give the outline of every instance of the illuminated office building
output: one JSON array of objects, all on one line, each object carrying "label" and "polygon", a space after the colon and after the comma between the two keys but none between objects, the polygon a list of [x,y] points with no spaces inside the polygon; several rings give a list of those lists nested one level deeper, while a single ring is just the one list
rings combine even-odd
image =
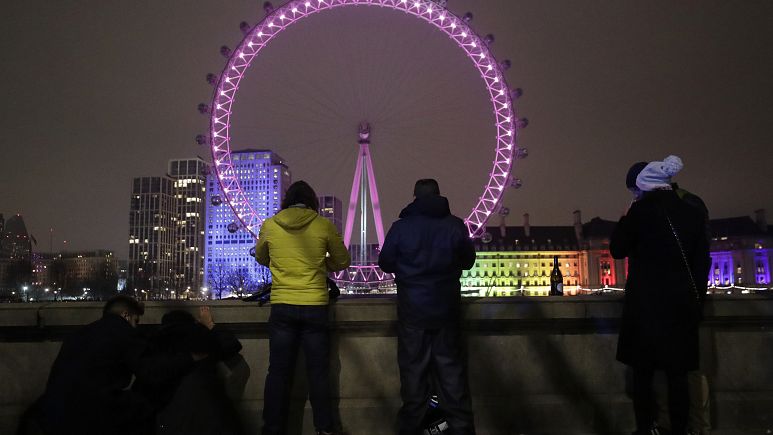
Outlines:
[{"label": "illuminated office building", "polygon": [[159,177],[141,177],[133,179],[129,216],[129,227],[128,290],[136,293],[139,298],[168,297],[167,293],[174,282],[174,258],[177,222],[177,206],[172,178],[164,176]]},{"label": "illuminated office building", "polygon": [[175,232],[174,271],[173,287],[178,293],[186,291],[200,292],[204,284],[204,254],[206,199],[206,179],[209,168],[208,164],[200,158],[170,160],[168,166],[168,176],[173,179],[173,193],[175,197],[177,218]]},{"label": "illuminated office building", "polygon": [[[241,293],[252,292],[260,286],[270,281],[270,271],[257,263],[252,254],[255,242],[254,238],[247,230],[243,228],[227,203],[219,185],[216,175],[214,171],[207,177],[206,197],[205,282],[214,298],[225,296],[231,293]],[[281,208],[281,203],[285,192],[291,182],[291,174],[283,159],[277,154],[269,150],[247,149],[231,152],[232,163],[240,185],[251,205],[261,218],[265,219],[277,213]]]}]

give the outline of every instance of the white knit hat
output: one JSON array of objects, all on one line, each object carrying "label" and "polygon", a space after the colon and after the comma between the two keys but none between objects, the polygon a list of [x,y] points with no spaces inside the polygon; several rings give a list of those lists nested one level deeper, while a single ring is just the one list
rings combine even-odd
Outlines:
[{"label": "white knit hat", "polygon": [[671,177],[680,172],[683,167],[682,161],[678,156],[670,155],[662,161],[655,161],[651,162],[641,171],[637,177],[636,182],[637,187],[643,191],[651,191],[659,188],[670,187],[671,181]]}]

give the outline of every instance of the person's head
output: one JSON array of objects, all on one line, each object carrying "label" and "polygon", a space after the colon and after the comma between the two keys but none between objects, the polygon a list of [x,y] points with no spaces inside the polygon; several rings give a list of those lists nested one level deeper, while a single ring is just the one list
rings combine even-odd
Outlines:
[{"label": "person's head", "polygon": [[420,198],[431,195],[440,195],[439,185],[435,179],[421,179],[415,182],[414,193],[414,198]]},{"label": "person's head", "polygon": [[632,193],[637,199],[642,196],[642,191],[638,188],[636,184],[636,180],[638,176],[641,172],[649,163],[641,161],[633,164],[629,169],[626,176],[626,186]]},{"label": "person's head", "polygon": [[281,207],[283,210],[297,204],[302,204],[308,208],[317,211],[319,207],[319,204],[317,196],[315,192],[309,184],[301,180],[290,185],[285,194]]},{"label": "person's head", "polygon": [[654,161],[647,164],[640,172],[636,178],[636,185],[640,190],[645,192],[662,189],[671,189],[671,178],[679,172],[684,167],[682,160],[678,156],[670,155],[662,161]]},{"label": "person's head", "polygon": [[136,327],[139,322],[139,318],[144,314],[144,305],[132,297],[127,295],[117,295],[110,298],[106,303],[103,309],[103,315],[110,314],[115,314],[125,319],[132,327]]},{"label": "person's head", "polygon": [[195,317],[187,311],[183,310],[171,310],[163,315],[161,321],[161,326],[163,327],[167,326],[193,324],[197,322]]}]

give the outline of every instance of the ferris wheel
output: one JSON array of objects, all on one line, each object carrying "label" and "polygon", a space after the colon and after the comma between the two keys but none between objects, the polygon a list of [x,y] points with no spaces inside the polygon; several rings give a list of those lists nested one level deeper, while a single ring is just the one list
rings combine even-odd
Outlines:
[{"label": "ferris wheel", "polygon": [[528,157],[528,150],[517,145],[518,131],[528,125],[528,119],[517,117],[513,103],[523,93],[519,88],[509,89],[504,73],[510,66],[510,60],[497,61],[488,46],[495,40],[492,34],[480,37],[471,27],[472,14],[468,12],[460,17],[446,9],[446,1],[436,0],[293,0],[275,9],[269,1],[264,4],[265,16],[255,27],[243,21],[239,26],[244,36],[236,48],[232,50],[225,46],[221,47],[220,53],[228,59],[220,75],[208,74],[207,79],[215,88],[210,105],[199,104],[199,112],[209,113],[209,136],[199,135],[196,139],[199,144],[209,144],[212,153],[214,174],[217,178],[224,198],[212,198],[219,203],[228,202],[239,222],[228,226],[231,233],[242,227],[256,237],[262,220],[241,187],[231,159],[231,124],[236,96],[241,82],[251,65],[274,39],[297,22],[313,15],[337,8],[352,6],[387,8],[403,12],[431,24],[459,47],[478,71],[489,97],[491,114],[495,117],[496,137],[493,145],[495,157],[482,193],[464,220],[471,237],[484,236],[487,221],[492,215],[502,210],[501,201],[507,187],[520,188],[521,180],[511,175],[515,160]]}]

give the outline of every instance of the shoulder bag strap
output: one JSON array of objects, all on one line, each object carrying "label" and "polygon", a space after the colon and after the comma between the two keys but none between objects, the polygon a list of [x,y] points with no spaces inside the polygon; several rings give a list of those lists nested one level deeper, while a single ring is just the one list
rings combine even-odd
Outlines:
[{"label": "shoulder bag strap", "polygon": [[683,260],[689,276],[694,295],[697,301],[700,299],[695,281],[687,258],[680,239],[676,230],[669,216],[664,209],[664,214],[681,253]]}]

